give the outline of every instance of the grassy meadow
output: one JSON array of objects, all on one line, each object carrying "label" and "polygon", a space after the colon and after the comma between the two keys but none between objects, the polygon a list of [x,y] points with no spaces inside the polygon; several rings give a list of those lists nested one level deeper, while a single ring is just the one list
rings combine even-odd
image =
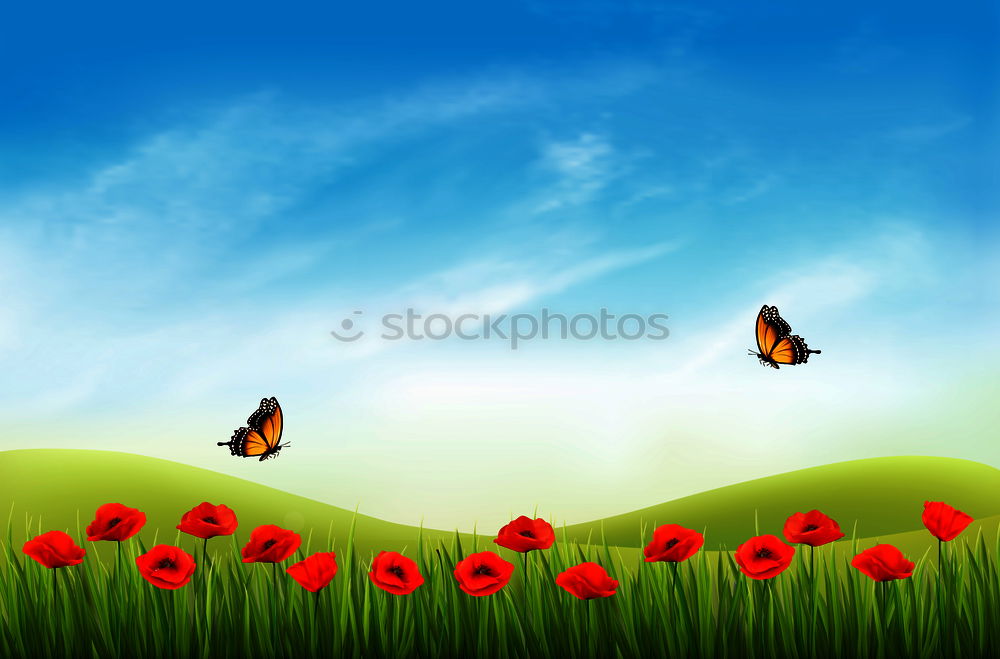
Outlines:
[{"label": "grassy meadow", "polygon": [[[878,538],[852,536],[852,519],[841,520],[849,538],[815,550],[799,546],[790,568],[773,579],[756,582],[740,573],[730,552],[712,543],[714,526],[707,523],[705,550],[681,564],[643,562],[639,546],[648,541],[653,525],[675,520],[637,512],[630,533],[609,521],[586,528],[558,528],[555,546],[523,555],[497,547],[489,536],[442,532],[391,524],[222,475],[159,460],[119,454],[110,484],[96,477],[84,451],[16,451],[0,453],[0,493],[11,511],[0,552],[0,657],[244,657],[248,656],[439,657],[991,657],[1000,650],[1000,506],[988,467],[956,460],[955,493],[933,492],[977,517],[977,522],[943,548],[919,525],[923,499],[898,488],[885,494],[910,498],[908,506],[883,515],[878,497],[869,500],[868,517],[889,531]],[[297,512],[303,546],[281,565],[243,564],[238,553],[256,524],[284,522],[290,509]],[[139,577],[134,558],[156,543],[175,544],[193,555],[198,566],[190,583],[175,592],[157,589]],[[470,552],[492,550],[517,566],[510,584],[494,595],[476,598],[460,591],[452,574],[455,564]],[[99,504],[118,500],[146,511],[149,522],[138,535],[122,543],[86,541],[82,530]],[[235,535],[204,542],[173,529],[183,512],[203,500],[228,504],[239,493],[244,504],[231,503],[241,522]],[[399,551],[416,560],[426,582],[410,595],[393,596],[372,585],[367,575],[373,554],[382,549]],[[66,530],[88,552],[83,564],[50,571],[20,552],[24,539],[53,528]],[[852,556],[879,541],[897,544],[916,565],[912,578],[877,584],[850,566]],[[578,600],[553,583],[557,573],[586,560],[602,564],[620,585],[611,598]],[[795,491],[802,499],[764,502],[739,523],[749,530],[742,539],[758,533],[779,533],[784,516],[812,506],[806,489],[775,487],[770,493]],[[339,571],[329,586],[314,595],[299,586],[283,569],[314,552],[336,550]],[[81,494],[75,498],[33,498],[47,489],[19,470],[44,462]],[[785,506],[777,523],[766,506]],[[731,513],[705,509],[709,522]],[[131,484],[133,489],[118,497],[113,491]],[[947,465],[927,457],[924,467]],[[151,488],[157,496],[137,498]],[[677,519],[698,529],[695,520]],[[81,480],[92,480],[94,493]]]},{"label": "grassy meadow", "polygon": [[[1000,545],[978,534],[953,541],[945,547],[942,575],[932,551],[920,556],[912,579],[878,584],[863,576],[829,548],[818,548],[813,563],[801,549],[789,570],[766,582],[752,581],[739,573],[729,553],[706,551],[681,564],[648,564],[624,557],[608,545],[582,546],[564,539],[548,550],[517,557],[515,579],[503,590],[488,597],[472,597],[459,590],[451,574],[454,564],[469,552],[496,547],[487,538],[431,543],[414,541],[417,562],[427,582],[409,596],[394,596],[375,588],[366,577],[369,558],[352,552],[353,531],[348,531],[347,552],[338,556],[340,569],[330,586],[314,595],[287,577],[283,566],[239,563],[239,537],[212,539],[228,551],[209,562],[194,549],[199,565],[190,584],[177,591],[161,591],[142,580],[134,567],[134,556],[144,550],[144,541],[123,542],[121,561],[86,561],[78,566],[49,571],[18,554],[18,548],[5,543],[6,566],[0,572],[0,655],[7,657],[68,656],[117,657],[146,656],[207,657],[279,656],[398,657],[626,657],[655,655],[697,657],[989,657],[1000,647]],[[621,583],[615,596],[603,599],[580,601],[554,585],[555,574],[584,560],[599,562]],[[285,565],[333,543],[312,538]]]}]

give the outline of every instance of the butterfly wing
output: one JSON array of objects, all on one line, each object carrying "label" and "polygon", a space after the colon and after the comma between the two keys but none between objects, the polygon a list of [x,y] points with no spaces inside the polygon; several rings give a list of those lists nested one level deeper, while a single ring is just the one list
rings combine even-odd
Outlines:
[{"label": "butterfly wing", "polygon": [[283,418],[280,406],[275,397],[262,399],[259,407],[247,420],[248,426],[259,434],[264,440],[270,449],[277,447],[280,441],[283,427]]},{"label": "butterfly wing", "polygon": [[235,431],[230,441],[226,443],[219,443],[219,445],[229,446],[232,456],[250,457],[261,455],[267,451],[269,447],[265,439],[258,431],[242,427]]},{"label": "butterfly wing", "polygon": [[272,448],[278,446],[282,435],[283,425],[283,418],[282,411],[276,400],[272,398],[274,409],[272,413],[264,419],[261,425],[261,429],[262,433],[268,441],[268,443]]},{"label": "butterfly wing", "polygon": [[255,430],[246,428],[239,428],[233,438],[237,439],[238,449],[238,454],[244,457],[251,457],[263,455],[270,448],[266,440],[260,433]]},{"label": "butterfly wing", "polygon": [[780,340],[791,333],[790,325],[782,319],[776,307],[763,305],[758,315],[756,326],[756,335],[758,352],[765,357],[769,356]]},{"label": "butterfly wing", "polygon": [[779,364],[795,365],[807,362],[809,354],[817,351],[810,350],[804,340],[799,335],[792,335],[779,339],[769,357]]}]

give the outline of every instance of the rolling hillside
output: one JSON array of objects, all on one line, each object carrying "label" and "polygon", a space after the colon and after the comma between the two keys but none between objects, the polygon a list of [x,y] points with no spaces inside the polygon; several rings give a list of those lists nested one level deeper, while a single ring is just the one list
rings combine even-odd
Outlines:
[{"label": "rolling hillside", "polygon": [[[981,521],[988,535],[995,534],[1000,514],[1000,470],[970,461],[925,457],[901,457],[854,461],[781,474],[705,492],[630,513],[565,528],[570,539],[600,541],[602,523],[608,543],[622,547],[625,552],[646,542],[653,526],[671,521],[707,531],[706,549],[735,546],[754,533],[754,515],[757,510],[760,531],[780,534],[781,524],[790,512],[819,507],[839,520],[849,537],[856,519],[859,538],[894,535],[915,551],[929,544],[926,533],[907,533],[921,528],[920,516],[924,499],[941,499],[960,507]],[[313,550],[325,547],[328,534],[333,537],[335,550],[342,553],[353,512],[220,473],[158,459],[124,453],[78,450],[30,449],[0,452],[0,510],[11,511],[12,538],[16,547],[25,540],[27,519],[32,531],[62,529],[74,534],[86,526],[98,505],[112,500],[142,509],[149,520],[141,536],[145,543],[174,542],[179,515],[203,500],[230,505],[241,520],[236,542],[245,543],[250,529],[259,524],[274,523],[301,532],[305,541],[311,532]],[[362,555],[383,549],[402,550],[415,546],[418,528],[357,515],[356,547]],[[454,538],[452,531],[424,530],[425,539]],[[218,551],[232,551],[230,542],[221,540],[210,544]],[[193,548],[194,539],[184,536],[181,546]],[[94,549],[110,556],[111,548],[99,547]],[[646,537],[640,538],[641,525],[646,525]],[[486,539],[480,546],[496,547]]]},{"label": "rolling hillside", "polygon": [[[98,505],[108,502],[118,502],[145,511],[148,524],[141,534],[147,545],[152,544],[154,531],[158,533],[157,542],[172,542],[177,533],[175,527],[183,513],[204,500],[228,505],[236,512],[239,522],[236,539],[245,544],[251,530],[257,525],[271,523],[298,531],[305,540],[312,531],[314,548],[323,546],[330,534],[340,552],[356,513],[238,478],[165,460],[118,452],[79,450],[28,449],[0,452],[0,510],[12,510],[12,529],[15,542],[23,541],[26,517],[32,520],[33,534],[40,518],[43,530],[60,529],[75,535],[76,528],[85,529]],[[419,529],[357,514],[356,546],[361,552],[414,547]],[[220,540],[210,543],[214,548],[229,550],[228,543]],[[454,534],[429,531],[424,536],[430,539]],[[194,539],[186,537],[181,542],[192,543]]]},{"label": "rolling hillside", "polygon": [[978,519],[1000,515],[1000,470],[980,463],[958,459],[931,457],[890,457],[843,462],[786,473],[723,487],[620,515],[567,527],[568,538],[584,541],[590,536],[600,541],[602,528],[608,543],[621,546],[641,546],[640,529],[670,522],[706,531],[706,549],[715,549],[723,545],[732,549],[755,532],[755,515],[760,532],[780,535],[784,521],[791,513],[817,508],[836,519],[849,538],[857,523],[857,537],[862,538],[902,533],[922,528],[921,516],[924,500],[943,500]]}]

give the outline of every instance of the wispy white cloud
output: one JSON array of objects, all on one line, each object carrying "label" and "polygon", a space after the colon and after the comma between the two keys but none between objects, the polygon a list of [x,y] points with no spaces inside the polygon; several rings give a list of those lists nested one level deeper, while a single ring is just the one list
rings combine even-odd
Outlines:
[{"label": "wispy white cloud", "polygon": [[553,141],[545,144],[542,150],[541,166],[557,175],[556,183],[543,201],[535,209],[535,213],[543,213],[570,205],[576,205],[588,202],[616,177],[622,175],[622,165],[616,158],[616,153],[607,137],[585,132],[576,139],[565,141]]},{"label": "wispy white cloud", "polygon": [[644,247],[590,252],[572,259],[550,253],[528,260],[513,254],[506,257],[497,256],[462,262],[455,266],[411,282],[393,295],[399,302],[444,313],[499,313],[532,302],[621,269],[637,265],[660,257],[677,248],[675,243],[660,243]]},{"label": "wispy white cloud", "polygon": [[[13,198],[0,209],[0,222],[10,227],[13,243],[33,251],[38,259],[58,253],[43,269],[66,267],[95,271],[126,266],[146,284],[173,282],[196,263],[214,258],[228,241],[245,239],[273,218],[298,215],[314,194],[341,179],[344,174],[377,160],[383,148],[439,128],[500,112],[515,113],[542,106],[555,96],[561,99],[589,96],[597,86],[607,95],[628,94],[651,80],[645,66],[636,62],[596,63],[588,73],[550,77],[543,73],[499,73],[478,79],[430,81],[407,90],[335,103],[309,103],[272,92],[247,95],[224,107],[188,112],[187,118],[143,138],[110,160],[86,165],[72,176]],[[553,145],[552,161],[562,181],[558,193],[580,200],[602,186],[603,153],[611,149],[605,139],[585,134],[577,146],[575,166],[571,145]],[[372,217],[365,221],[377,224],[386,218]],[[115,273],[104,272],[104,280],[113,280]]]},{"label": "wispy white cloud", "polygon": [[545,162],[565,178],[575,181],[589,181],[600,178],[606,171],[604,163],[611,154],[612,149],[606,138],[590,133],[585,133],[575,140],[566,142],[553,142],[547,145],[544,150],[544,156]]},{"label": "wispy white cloud", "polygon": [[[376,214],[315,234],[306,242],[281,243],[255,233],[276,220],[290,225],[312,194],[368,159],[378,159],[381,147],[491,112],[515,112],[538,104],[552,94],[572,96],[608,82],[602,93],[628,93],[645,79],[627,66],[573,79],[514,75],[487,80],[425,85],[405,93],[331,105],[306,105],[270,92],[243,97],[226,108],[192,113],[187,120],[154,132],[108,162],[93,164],[56,184],[29,192],[0,207],[6,247],[18,254],[3,263],[24,293],[26,305],[17,306],[10,295],[0,320],[0,347],[49,346],[34,362],[20,359],[10,367],[18,385],[6,399],[24,412],[70,413],[117,392],[129,398],[188,400],[230,389],[237,374],[252,382],[261,355],[281,356],[286,380],[364,353],[362,349],[331,356],[328,331],[340,308],[352,308],[358,301],[342,298],[334,285],[274,301],[274,313],[261,319],[256,291],[270,282],[310,271],[336,257],[344,245],[367,250],[384,233],[402,226],[397,218]],[[559,228],[549,227],[543,232],[528,226],[482,241],[494,246],[485,258],[474,243],[446,257],[453,263],[437,273],[416,273],[409,284],[392,283],[367,291],[365,300],[386,304],[424,300],[441,308],[502,310],[525,304],[667,252],[667,244],[638,249],[601,249],[584,241],[577,252],[558,239]],[[551,143],[543,149],[542,164],[557,179],[554,188],[567,200],[582,205],[607,183],[616,154],[607,137],[583,132],[578,139]]]},{"label": "wispy white cloud", "polygon": [[142,239],[151,243],[183,241],[185,249],[214,236],[249,232],[263,219],[285,211],[321,184],[327,183],[364,156],[363,147],[393,139],[406,132],[512,106],[524,106],[535,97],[514,83],[441,90],[421,89],[408,96],[384,99],[373,109],[301,107],[267,94],[252,95],[219,111],[192,120],[190,124],[165,129],[139,142],[117,162],[95,168],[77,187],[67,190],[44,190],[3,212],[29,222],[78,230],[77,236],[88,249],[105,240],[117,245]]}]

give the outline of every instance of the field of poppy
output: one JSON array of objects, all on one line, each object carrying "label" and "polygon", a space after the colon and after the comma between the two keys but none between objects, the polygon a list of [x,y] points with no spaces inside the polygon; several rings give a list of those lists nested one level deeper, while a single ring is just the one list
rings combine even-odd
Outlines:
[{"label": "field of poppy", "polygon": [[[860,550],[834,519],[817,510],[790,513],[778,535],[756,533],[731,552],[706,552],[701,532],[669,523],[652,530],[640,555],[633,557],[608,544],[576,544],[544,520],[520,516],[489,537],[454,537],[449,543],[416,536],[412,551],[356,554],[353,524],[339,555],[330,536],[322,542],[270,523],[243,531],[234,508],[204,502],[175,516],[176,538],[148,547],[143,536],[146,513],[119,503],[102,504],[78,538],[58,530],[40,531],[18,547],[9,524],[0,576],[0,655],[14,657],[55,656],[428,656],[636,656],[643,655],[763,657],[836,656],[887,657],[993,657],[1000,641],[1000,541],[966,531],[973,518],[943,502],[925,502],[921,520],[938,550],[910,557],[888,543]],[[113,561],[95,560],[96,548],[112,548]],[[837,541],[852,544],[847,557],[832,550]]]}]

